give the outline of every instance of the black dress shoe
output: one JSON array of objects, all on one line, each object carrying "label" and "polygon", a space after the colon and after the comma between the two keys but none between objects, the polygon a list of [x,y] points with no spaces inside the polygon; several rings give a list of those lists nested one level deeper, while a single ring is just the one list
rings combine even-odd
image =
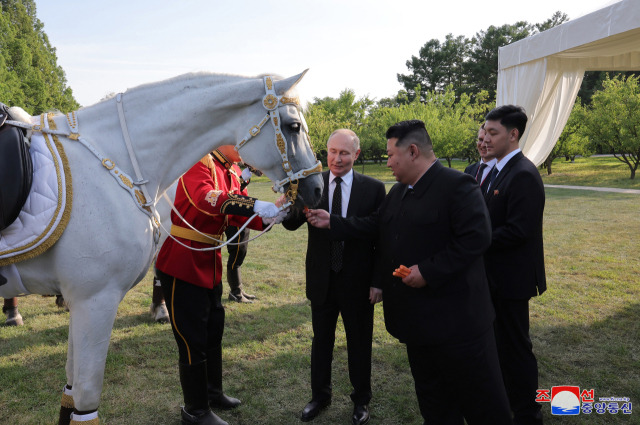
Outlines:
[{"label": "black dress shoe", "polygon": [[353,425],[364,425],[368,424],[370,419],[368,405],[364,404],[356,404],[353,411],[352,422]]},{"label": "black dress shoe", "polygon": [[330,399],[322,401],[312,400],[305,406],[301,415],[301,419],[304,423],[310,421],[316,417],[320,412],[322,410],[327,407],[331,404],[331,400]]}]

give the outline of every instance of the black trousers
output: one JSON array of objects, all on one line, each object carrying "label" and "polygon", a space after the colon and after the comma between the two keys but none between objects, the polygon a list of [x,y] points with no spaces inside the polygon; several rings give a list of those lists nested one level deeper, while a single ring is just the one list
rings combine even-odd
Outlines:
[{"label": "black trousers", "polygon": [[514,424],[542,424],[541,404],[535,402],[536,392],[538,385],[538,373],[537,360],[532,349],[532,344],[529,333],[529,299],[520,300],[504,299],[495,296],[493,301],[496,314],[496,318],[494,326],[499,358],[506,389],[511,408],[514,414]]},{"label": "black trousers", "polygon": [[[248,244],[235,245],[229,244],[227,246],[228,255],[227,266],[227,270],[236,269],[241,267],[247,254]],[[249,239],[250,229],[246,227],[233,242],[238,243],[243,242]],[[227,240],[234,236],[238,231],[239,228],[235,226],[228,226],[225,230]]]},{"label": "black trousers", "polygon": [[221,303],[222,287],[218,285],[212,289],[203,288],[175,278],[158,270],[157,272],[160,279],[170,317],[174,337],[178,346],[180,364],[196,364],[208,359],[206,353],[220,347],[223,335],[225,312]]},{"label": "black trousers", "polygon": [[313,335],[311,358],[311,376],[312,398],[319,401],[330,399],[332,394],[331,371],[335,338],[335,333],[338,315],[342,316],[346,335],[349,375],[353,390],[350,397],[355,404],[368,404],[371,399],[371,357],[374,307],[369,301],[369,288],[358,287],[347,277],[340,272],[336,273],[331,271],[330,286],[326,300],[320,303],[311,302]]},{"label": "black trousers", "polygon": [[512,424],[508,401],[502,379],[493,332],[490,328],[486,333],[475,339],[457,344],[432,347],[426,346],[407,345],[407,352],[420,409],[425,424],[442,425],[463,425],[465,418],[468,425],[507,425]]}]

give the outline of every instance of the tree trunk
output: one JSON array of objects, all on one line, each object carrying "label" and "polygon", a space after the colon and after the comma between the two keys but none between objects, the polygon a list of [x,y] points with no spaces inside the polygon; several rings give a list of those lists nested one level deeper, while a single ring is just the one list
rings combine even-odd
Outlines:
[{"label": "tree trunk", "polygon": [[553,159],[550,155],[545,161],[544,163],[546,167],[547,171],[547,175],[551,175],[552,173],[552,164],[554,157]]}]

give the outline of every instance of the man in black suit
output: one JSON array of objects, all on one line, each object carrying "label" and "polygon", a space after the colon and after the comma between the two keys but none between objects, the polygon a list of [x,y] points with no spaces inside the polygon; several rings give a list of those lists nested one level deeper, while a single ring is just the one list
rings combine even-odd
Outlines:
[{"label": "man in black suit", "polygon": [[[499,365],[492,325],[494,317],[482,256],[491,241],[489,216],[479,187],[473,178],[456,170],[444,167],[435,157],[431,141],[422,120],[401,121],[386,132],[388,163],[398,183],[389,191],[377,213],[364,219],[340,217],[320,210],[310,210],[307,215],[312,225],[331,228],[331,236],[336,239],[363,238],[377,240],[374,285],[383,291],[386,329],[406,346],[421,414],[427,424],[462,425],[465,419],[469,425],[490,425],[511,424],[511,417]],[[403,277],[393,272],[403,264],[410,272]]]},{"label": "man in black suit", "polygon": [[484,135],[485,135],[484,124],[483,123],[478,132],[476,142],[476,146],[480,157],[479,161],[466,167],[465,173],[473,176],[481,187],[483,193],[486,191],[489,180],[487,178],[490,174],[493,167],[497,161],[496,159],[488,154],[486,147],[483,143]]},{"label": "man in black suit", "polygon": [[[330,404],[332,392],[331,379],[331,368],[338,315],[342,315],[347,341],[349,376],[353,389],[351,396],[354,406],[352,424],[363,425],[369,422],[368,404],[371,398],[371,358],[374,304],[381,300],[380,291],[371,285],[375,244],[367,241],[330,242],[328,230],[308,226],[308,243],[306,261],[306,295],[311,302],[313,334],[311,361],[311,376],[312,398],[302,412],[301,421],[309,421],[316,417],[321,410]],[[376,210],[385,196],[385,188],[382,182],[353,171],[353,164],[360,152],[358,137],[352,130],[341,129],[333,132],[327,142],[329,171],[323,173],[324,191],[319,208],[335,212],[342,216],[366,216]],[[298,228],[307,221],[304,213],[300,212],[282,223],[290,231]]]},{"label": "man in black suit", "polygon": [[514,419],[514,424],[542,424],[542,416],[539,404],[535,402],[538,379],[537,362],[532,350],[532,344],[529,334],[529,298],[544,293],[546,286],[543,246],[543,216],[545,197],[543,182],[535,165],[523,155],[519,148],[519,140],[525,130],[527,117],[522,107],[511,105],[504,105],[489,112],[486,117],[484,143],[489,154],[498,159],[485,198],[491,219],[492,231],[492,243],[485,255],[485,263],[496,313],[495,330],[502,371]]}]

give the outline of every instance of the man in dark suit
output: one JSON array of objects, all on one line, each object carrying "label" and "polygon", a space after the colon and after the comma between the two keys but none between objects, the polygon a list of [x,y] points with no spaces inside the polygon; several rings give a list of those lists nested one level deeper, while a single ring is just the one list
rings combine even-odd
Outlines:
[{"label": "man in dark suit", "polygon": [[[370,378],[374,304],[382,299],[379,291],[371,285],[375,245],[366,241],[331,242],[327,230],[308,227],[308,243],[306,261],[306,295],[311,302],[313,334],[311,361],[311,376],[312,398],[302,412],[301,421],[310,421],[324,408],[330,404],[332,392],[331,379],[331,368],[338,315],[342,316],[346,335],[348,356],[349,376],[353,389],[351,396],[354,406],[352,424],[363,425],[369,422],[368,405],[372,396]],[[324,191],[319,208],[345,216],[366,216],[376,210],[385,196],[385,188],[382,182],[353,171],[353,164],[360,152],[358,137],[352,130],[341,129],[332,133],[327,142],[329,171],[323,173]],[[282,223],[290,231],[298,228],[307,221],[304,213],[300,212]]]},{"label": "man in dark suit", "polygon": [[473,176],[481,187],[482,193],[486,192],[489,179],[487,179],[496,163],[496,159],[488,154],[486,147],[483,143],[484,135],[485,135],[484,124],[483,123],[478,132],[476,142],[476,146],[480,157],[479,161],[466,167],[465,173]]},{"label": "man in dark suit", "polygon": [[495,330],[502,371],[514,419],[514,424],[542,424],[542,416],[539,404],[535,402],[538,379],[537,362],[532,350],[532,344],[529,334],[529,298],[544,293],[546,286],[543,246],[543,216],[545,197],[543,182],[535,165],[523,155],[519,148],[519,140],[526,127],[527,117],[522,107],[511,105],[504,105],[489,112],[486,117],[484,143],[489,154],[498,159],[485,198],[491,219],[492,231],[492,243],[485,255],[485,263],[496,313]]},{"label": "man in dark suit", "polygon": [[[511,424],[511,417],[499,365],[492,325],[494,317],[482,256],[491,241],[489,216],[479,187],[473,178],[456,170],[444,167],[435,157],[431,141],[422,121],[401,121],[386,132],[388,163],[398,183],[389,192],[376,214],[363,219],[345,218],[318,210],[310,210],[307,215],[311,225],[330,228],[332,238],[339,239],[363,238],[377,240],[374,285],[382,290],[384,301],[384,314],[387,331],[405,344],[421,413],[427,424],[462,425],[465,419],[469,425],[488,425]],[[408,274],[399,276],[394,271],[402,265],[409,268]]]}]

